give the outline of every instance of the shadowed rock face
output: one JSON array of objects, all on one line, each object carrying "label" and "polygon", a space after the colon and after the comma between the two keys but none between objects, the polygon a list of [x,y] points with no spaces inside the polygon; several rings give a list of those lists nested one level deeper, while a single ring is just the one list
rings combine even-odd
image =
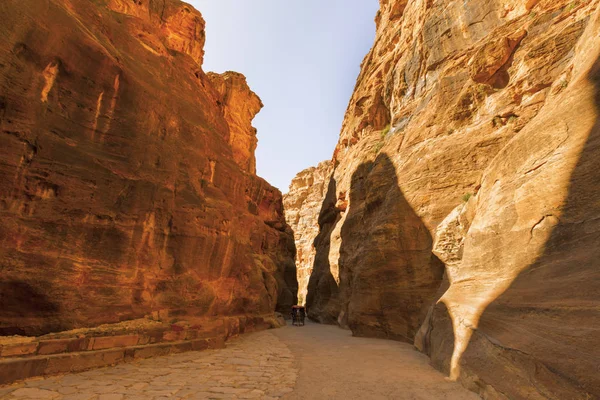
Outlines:
[{"label": "shadowed rock face", "polygon": [[[325,196],[319,219],[321,225],[308,295],[309,315],[316,320],[349,326],[356,335],[379,336],[411,341],[432,357],[434,365],[488,398],[594,398],[600,396],[598,349],[593,340],[599,335],[597,249],[600,240],[596,224],[600,211],[596,196],[597,164],[596,122],[598,111],[595,61],[598,57],[597,1],[422,1],[381,0],[375,45],[365,58],[333,157],[332,192]],[[349,199],[344,210],[334,206],[339,198]],[[446,266],[446,279],[442,280],[440,259]]]},{"label": "shadowed rock face", "polygon": [[336,207],[336,181],[331,176],[327,182],[327,190],[322,205],[318,214],[318,222],[319,232],[314,241],[315,252],[313,269],[309,277],[307,289],[306,307],[310,318],[321,323],[333,324],[337,322],[340,315],[341,306],[340,301],[340,271],[338,262],[331,263],[330,256],[334,230],[338,225],[341,215],[341,210]]},{"label": "shadowed rock face", "polygon": [[284,221],[281,193],[249,170],[239,168],[229,139],[236,128],[219,102],[222,97],[201,69],[205,25],[199,13],[181,1],[68,0],[2,1],[0,68],[0,332],[33,334],[135,318],[157,309],[170,309],[172,314],[217,315],[271,313],[277,306],[286,309],[295,302],[296,288],[293,235]]},{"label": "shadowed rock face", "polygon": [[[431,252],[431,237],[421,221],[404,199],[396,180],[393,165],[387,155],[381,153],[374,161],[361,164],[353,174],[347,201],[339,201],[336,180],[331,178],[319,217],[320,231],[314,242],[316,250],[314,269],[309,281],[307,303],[310,317],[324,323],[337,323],[343,327],[349,327],[355,335],[383,337],[408,341],[420,325],[420,316],[429,304],[423,304],[423,299],[433,296],[442,279],[443,267]],[[402,227],[393,231],[389,230],[391,226]],[[390,241],[394,241],[395,246],[389,246]]]}]

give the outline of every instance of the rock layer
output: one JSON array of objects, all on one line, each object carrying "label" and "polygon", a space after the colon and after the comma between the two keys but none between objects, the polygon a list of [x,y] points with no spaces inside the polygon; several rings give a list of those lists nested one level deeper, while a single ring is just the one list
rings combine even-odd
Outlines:
[{"label": "rock layer", "polygon": [[[599,1],[428,1],[380,0],[375,44],[364,60],[333,157],[334,171],[320,213],[314,266],[307,297],[310,317],[349,326],[355,335],[381,336],[413,342],[432,357],[434,365],[488,398],[594,398],[600,396],[597,361],[600,355],[592,343],[600,331],[597,295],[599,278],[594,260],[600,239],[597,223],[600,208],[595,195],[598,145],[596,141],[598,29],[595,15]],[[336,206],[343,197],[348,207]]]},{"label": "rock layer", "polygon": [[[238,129],[219,93],[201,69],[205,25],[199,12],[177,0],[158,1],[10,0],[0,4],[2,14],[0,64],[0,277],[0,333],[35,334],[136,318],[155,310],[169,309],[172,315],[212,315],[265,314],[278,307],[286,310],[295,300],[294,242],[283,215],[281,192],[237,164],[230,140]],[[229,87],[231,97],[244,99],[249,88]]]}]

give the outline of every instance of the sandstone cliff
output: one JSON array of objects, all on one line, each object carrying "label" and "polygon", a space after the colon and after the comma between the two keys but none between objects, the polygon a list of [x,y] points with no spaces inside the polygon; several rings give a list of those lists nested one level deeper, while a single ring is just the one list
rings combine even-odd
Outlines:
[{"label": "sandstone cliff", "polygon": [[315,263],[315,252],[314,241],[319,232],[319,215],[332,171],[332,164],[328,161],[324,161],[317,166],[309,168],[299,173],[291,182],[288,193],[283,196],[286,221],[293,230],[297,252],[296,257],[296,263],[298,282],[298,304],[305,304],[309,280]]},{"label": "sandstone cliff", "polygon": [[252,120],[263,106],[260,99],[248,86],[245,77],[241,74],[229,71],[223,74],[208,73],[208,77],[220,95],[219,103],[223,106],[226,119],[230,128],[230,135],[229,142],[232,148],[234,159],[243,170],[256,175],[256,165],[255,152],[258,141],[256,137],[256,130],[251,124]]},{"label": "sandstone cliff", "polygon": [[[598,1],[430,1],[380,0],[375,44],[364,60],[333,158],[334,170],[320,210],[315,260],[307,294],[310,318],[349,326],[355,335],[378,336],[416,342],[431,357],[434,365],[488,398],[520,398],[584,399],[600,397],[599,349],[594,343],[600,331],[598,249],[600,242],[598,190],[598,60],[599,52]],[[339,208],[341,198],[349,204]]]},{"label": "sandstone cliff", "polygon": [[[190,6],[177,0],[126,1],[122,0],[6,0],[0,6],[4,21],[0,26],[0,136],[0,333],[34,334],[136,318],[155,310],[169,309],[172,315],[223,315],[271,313],[277,306],[287,310],[296,298],[293,237],[284,220],[281,193],[254,174],[254,139],[251,121],[260,108],[260,99],[249,90],[242,76],[229,73],[209,79],[201,69],[204,39],[204,22],[200,14]],[[232,144],[232,138],[242,135],[253,138]]]}]

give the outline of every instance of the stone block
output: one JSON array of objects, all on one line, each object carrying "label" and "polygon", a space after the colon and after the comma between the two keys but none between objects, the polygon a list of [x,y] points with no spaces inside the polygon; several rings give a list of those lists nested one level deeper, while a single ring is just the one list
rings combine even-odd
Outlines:
[{"label": "stone block", "polygon": [[39,346],[37,352],[38,355],[46,355],[85,350],[87,347],[87,341],[83,338],[79,338],[75,339],[64,339],[44,340],[39,342]]},{"label": "stone block", "polygon": [[5,345],[2,348],[0,356],[3,357],[11,357],[35,354],[37,350],[38,346],[38,341],[34,342],[22,343],[17,344]]},{"label": "stone block", "polygon": [[209,347],[207,348],[212,349],[217,349],[224,348],[225,346],[225,340],[223,336],[219,336],[215,337],[206,339],[208,343]]},{"label": "stone block", "polygon": [[168,342],[185,340],[186,335],[186,331],[165,331],[163,334],[163,341],[168,341]]},{"label": "stone block", "polygon": [[61,355],[48,356],[45,374],[54,374],[66,372],[77,372],[100,367],[116,364],[124,360],[124,349],[112,349],[114,350],[94,351],[88,352],[72,353]]},{"label": "stone block", "polygon": [[193,346],[192,342],[187,341],[185,342],[175,343],[171,344],[171,353],[178,353],[191,351],[193,350]]},{"label": "stone block", "polygon": [[133,346],[138,345],[139,335],[122,335],[120,336],[115,336],[99,337],[93,338],[93,342],[92,347],[93,350],[99,350],[113,348],[117,348]]},{"label": "stone block", "polygon": [[165,344],[161,344],[157,345],[153,345],[143,346],[133,349],[133,359],[142,359],[160,356],[169,355],[170,351],[169,345]]},{"label": "stone block", "polygon": [[208,340],[206,339],[198,339],[192,341],[192,350],[195,351],[200,351],[205,350],[210,348],[210,344]]},{"label": "stone block", "polygon": [[46,369],[47,359],[42,357],[37,357],[33,358],[13,359],[0,360],[0,385],[8,384],[18,380],[26,379],[32,377],[43,375]]},{"label": "stone block", "polygon": [[145,343],[144,343],[145,339],[141,340],[138,344],[145,344],[159,343],[163,341],[163,339],[164,329],[154,329],[156,330],[149,331],[144,334],[148,339],[149,340]]}]

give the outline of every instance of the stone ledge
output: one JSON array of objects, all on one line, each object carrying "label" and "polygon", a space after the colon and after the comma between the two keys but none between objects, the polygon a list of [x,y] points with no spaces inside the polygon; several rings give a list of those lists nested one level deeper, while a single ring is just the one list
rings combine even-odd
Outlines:
[{"label": "stone ledge", "polygon": [[135,360],[177,353],[221,348],[225,347],[225,340],[221,337],[214,338],[136,346],[115,349],[67,353],[44,356],[34,356],[26,358],[9,358],[0,360],[0,384],[7,384],[32,377],[52,375],[63,373],[73,373]]},{"label": "stone ledge", "polygon": [[212,322],[219,322],[207,331],[203,331],[199,326],[195,329],[174,328],[150,332],[131,333],[127,335],[123,335],[37,340],[3,346],[0,350],[0,386],[33,377],[78,372],[135,360],[189,351],[223,348],[227,339],[242,334],[281,326],[274,316],[242,316],[240,317],[227,317]]},{"label": "stone ledge", "polygon": [[0,345],[0,360],[5,358],[26,357],[86,351],[101,350],[167,342],[174,342],[206,338],[224,334],[228,336],[240,333],[254,325],[272,326],[277,324],[272,316],[236,316],[210,320],[200,320],[183,321],[173,324],[166,324],[161,327],[136,331],[116,331],[109,333],[99,334],[93,331],[70,335],[66,333],[58,333],[35,338],[23,338],[22,342]]}]

